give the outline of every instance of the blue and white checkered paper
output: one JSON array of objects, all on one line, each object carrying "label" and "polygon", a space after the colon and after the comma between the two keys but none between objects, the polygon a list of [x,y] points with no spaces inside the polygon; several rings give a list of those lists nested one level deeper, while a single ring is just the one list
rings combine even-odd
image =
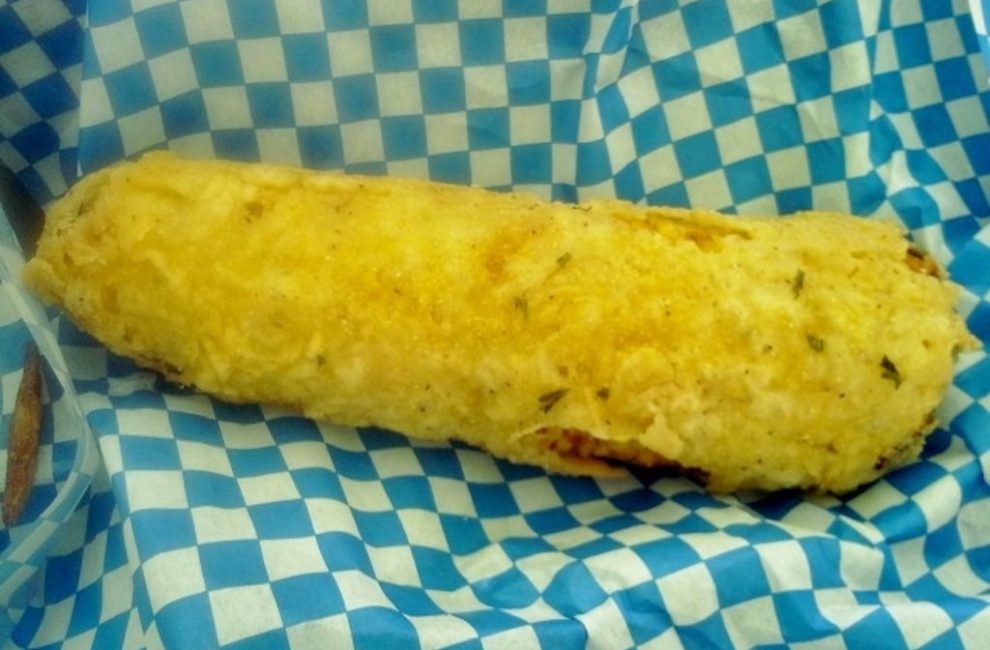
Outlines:
[{"label": "blue and white checkered paper", "polygon": [[[983,351],[964,356],[921,460],[846,498],[798,495],[714,497],[686,479],[670,475],[603,481],[559,477],[499,461],[466,446],[426,444],[379,430],[352,431],[258,406],[230,406],[170,385],[108,353],[62,318],[49,322],[16,281],[20,255],[4,232],[0,340],[3,413],[9,413],[23,340],[39,337],[48,356],[53,427],[45,433],[39,486],[22,525],[0,534],[0,603],[9,606],[2,633],[17,647],[409,647],[699,647],[811,645],[826,647],[979,647],[990,631],[990,363]],[[987,120],[990,49],[983,3],[931,1],[500,1],[342,2],[250,0],[0,2],[0,156],[44,202],[61,193],[78,175],[152,148],[168,147],[188,155],[269,161],[527,190],[564,201],[608,194],[642,202],[775,214],[810,208],[899,218],[966,288],[960,307],[978,337],[990,340],[990,127]]]}]

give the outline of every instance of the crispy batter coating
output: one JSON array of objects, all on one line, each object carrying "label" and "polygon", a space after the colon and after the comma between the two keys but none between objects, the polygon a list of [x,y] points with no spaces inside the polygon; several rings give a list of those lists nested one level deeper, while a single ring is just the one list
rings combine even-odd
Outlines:
[{"label": "crispy batter coating", "polygon": [[15,401],[10,423],[5,485],[2,513],[2,519],[5,526],[10,527],[16,524],[34,486],[38,457],[39,439],[42,422],[42,410],[43,384],[40,353],[34,343],[26,347],[24,368]]},{"label": "crispy batter coating", "polygon": [[619,471],[609,460],[646,465],[674,464],[706,477],[714,490],[806,488],[845,492],[916,456],[953,372],[954,352],[975,342],[953,308],[958,291],[932,261],[909,246],[899,225],[821,212],[778,218],[743,218],[604,200],[575,205],[546,202],[531,196],[409,180],[350,176],[255,164],[183,160],[164,152],[91,174],[51,209],[37,255],[26,267],[25,279],[44,299],[58,304],[113,351],[226,400],[282,404],[347,426],[377,425],[427,439],[462,439],[503,457],[560,472],[605,475]]}]

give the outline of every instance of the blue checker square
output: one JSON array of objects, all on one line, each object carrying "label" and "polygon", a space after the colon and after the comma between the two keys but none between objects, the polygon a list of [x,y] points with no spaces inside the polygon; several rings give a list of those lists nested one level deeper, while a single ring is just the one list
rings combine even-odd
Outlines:
[{"label": "blue checker square", "polygon": [[[82,28],[76,20],[69,20],[39,35],[35,35],[35,40],[49,58],[56,68],[61,69],[77,64],[82,60],[84,33]],[[0,34],[4,29],[0,28]]]},{"label": "blue checker square", "polygon": [[800,187],[780,191],[775,193],[775,199],[778,213],[784,215],[805,210],[810,210],[813,205],[811,187]]},{"label": "blue checker square", "polygon": [[323,15],[326,27],[330,31],[344,31],[364,27],[368,25],[367,2],[322,2]]},{"label": "blue checker square", "polygon": [[720,580],[715,582],[719,605],[724,608],[768,595],[771,591],[760,556],[753,547],[747,546],[715,557],[706,561],[709,571],[716,576],[746,576],[745,580]]},{"label": "blue checker square", "polygon": [[72,637],[82,633],[92,628],[93,622],[99,620],[103,603],[102,584],[100,580],[81,588],[76,594],[74,606],[69,621],[67,632],[67,637]]},{"label": "blue checker square", "polygon": [[731,18],[726,4],[720,0],[700,0],[682,7],[682,16],[691,45],[695,49],[700,48],[730,37],[734,34]]},{"label": "blue checker square", "polygon": [[157,93],[147,63],[138,63],[105,75],[104,81],[109,99],[115,115],[120,118],[150,107],[158,103]]},{"label": "blue checker square", "polygon": [[558,59],[581,58],[584,53],[584,48],[590,33],[591,22],[590,15],[586,12],[552,14],[547,17],[547,45],[550,59]]},{"label": "blue checker square", "polygon": [[796,97],[800,101],[808,101],[821,98],[831,93],[831,63],[827,52],[805,57],[788,62],[791,78],[801,82],[793,84]]},{"label": "blue checker square", "polygon": [[871,170],[867,175],[848,180],[848,187],[850,199],[851,213],[859,215],[872,214],[884,201],[886,197],[886,186],[884,182],[876,172]]},{"label": "blue checker square", "polygon": [[354,509],[353,514],[362,540],[370,546],[383,547],[401,545],[407,545],[408,543],[401,521],[395,511],[372,512],[366,512]]},{"label": "blue checker square", "polygon": [[701,648],[705,647],[716,648],[731,648],[733,644],[729,636],[720,613],[716,613],[698,623],[680,628],[679,636],[684,648]]},{"label": "blue checker square", "polygon": [[611,85],[600,89],[596,101],[603,130],[607,134],[619,126],[629,122],[629,113],[619,89],[616,85]]},{"label": "blue checker square", "polygon": [[963,138],[960,141],[976,174],[981,175],[990,174],[990,133],[981,133]]},{"label": "blue checker square", "polygon": [[258,535],[261,539],[274,539],[308,537],[314,533],[309,513],[304,502],[299,499],[256,505],[249,507],[249,514]]},{"label": "blue checker square", "polygon": [[691,51],[664,59],[653,66],[653,75],[662,101],[669,101],[697,91],[701,86],[701,80],[696,59]]},{"label": "blue checker square", "polygon": [[417,571],[423,584],[423,588],[447,591],[452,591],[466,584],[466,580],[453,561],[451,554],[434,549],[420,546],[412,546],[411,550]]},{"label": "blue checker square", "polygon": [[392,605],[405,616],[438,616],[446,613],[418,587],[394,584],[383,581],[381,585],[382,590]]},{"label": "blue checker square", "polygon": [[676,158],[684,179],[696,177],[711,171],[721,166],[721,159],[716,138],[712,131],[705,131],[673,143]]},{"label": "blue checker square", "polygon": [[481,517],[491,517],[510,516],[519,512],[519,508],[508,485],[500,483],[468,483],[467,486],[477,513]]},{"label": "blue checker square", "polygon": [[590,142],[577,144],[577,184],[582,185],[589,185],[605,181],[612,175],[612,171],[608,147],[604,139]]},{"label": "blue checker square", "polygon": [[202,87],[211,87],[237,85],[244,83],[243,71],[236,41],[212,41],[190,45],[190,51],[198,83]]},{"label": "blue checker square", "polygon": [[342,142],[339,126],[328,123],[328,125],[298,127],[296,131],[301,160],[304,167],[319,169],[328,169],[339,168],[344,161]]},{"label": "blue checker square", "polygon": [[943,100],[947,102],[964,97],[970,97],[978,94],[970,63],[968,57],[962,56],[955,58],[939,61],[934,63],[936,75]]},{"label": "blue checker square", "polygon": [[690,202],[686,186],[681,181],[652,191],[648,195],[647,200],[649,204],[676,207],[689,207]]},{"label": "blue checker square", "polygon": [[235,37],[240,39],[265,37],[279,35],[279,22],[274,2],[270,0],[240,0],[227,5]]},{"label": "blue checker square", "polygon": [[18,91],[19,87],[4,69],[0,66],[0,98],[8,96]]},{"label": "blue checker square", "polygon": [[335,95],[338,116],[342,123],[356,122],[377,117],[379,112],[377,86],[374,75],[356,75],[335,79]]},{"label": "blue checker square", "polygon": [[703,91],[712,124],[717,127],[737,121],[752,114],[753,108],[748,89],[744,82],[737,80],[708,87]]},{"label": "blue checker square", "polygon": [[78,106],[74,91],[69,87],[63,75],[57,73],[49,75],[30,84],[20,90],[28,102],[41,118],[48,119],[74,109]]},{"label": "blue checker square", "polygon": [[341,501],[346,500],[340,481],[336,474],[330,470],[319,468],[304,468],[291,471],[293,482],[301,498],[326,498]]},{"label": "blue checker square", "polygon": [[742,203],[758,197],[766,195],[772,192],[772,181],[766,161],[765,156],[755,156],[729,165],[724,169],[732,198],[734,203]]},{"label": "blue checker square", "polygon": [[913,176],[921,182],[925,184],[934,184],[946,180],[945,169],[925,150],[921,149],[905,150],[905,156],[908,168]]},{"label": "blue checker square", "polygon": [[[120,133],[115,122],[110,121],[88,127],[79,133],[80,168],[87,170],[95,170],[117,162],[124,158],[124,149]],[[23,131],[10,139],[11,143],[16,147],[26,145],[25,151],[43,152],[47,150],[52,152],[58,145],[58,135],[46,124],[38,124]],[[45,129],[45,142],[23,142],[25,132],[36,128]]]},{"label": "blue checker square", "polygon": [[15,49],[24,44],[33,40],[33,34],[25,26],[16,13],[11,5],[0,7],[0,51],[5,52]]},{"label": "blue checker square", "polygon": [[464,77],[462,69],[453,67],[439,67],[437,68],[427,68],[419,71],[423,109],[426,114],[462,111],[466,108]]},{"label": "blue checker square", "polygon": [[429,511],[436,511],[436,505],[430,483],[425,476],[399,476],[383,479],[382,484],[392,505],[396,510],[407,509],[417,509]]},{"label": "blue checker square", "polygon": [[613,54],[625,48],[628,43],[631,20],[631,7],[617,8],[607,10],[612,16],[608,30],[601,45],[601,50],[603,54]]},{"label": "blue checker square", "polygon": [[236,478],[198,470],[187,470],[182,473],[188,501],[191,507],[207,506],[225,508],[235,508],[244,506],[244,499],[239,485]]},{"label": "blue checker square", "polygon": [[144,53],[149,59],[187,46],[187,40],[183,17],[178,4],[166,4],[144,10],[136,13],[134,19]]},{"label": "blue checker square", "polygon": [[200,91],[194,90],[164,101],[160,105],[166,137],[172,139],[196,133],[201,133],[209,131],[206,108]]},{"label": "blue checker square", "polygon": [[215,590],[231,587],[267,583],[268,578],[259,542],[255,540],[233,540],[235,541],[213,542],[197,546],[204,580],[207,590]]},{"label": "blue checker square", "polygon": [[550,74],[550,65],[548,61],[521,61],[506,64],[506,77],[510,104],[514,106],[537,104],[542,104],[550,101],[550,91],[551,87]]},{"label": "blue checker square", "polygon": [[940,210],[937,203],[930,193],[919,187],[911,187],[899,191],[888,198],[896,213],[908,228],[912,230],[940,222]]},{"label": "blue checker square", "polygon": [[504,24],[502,19],[493,18],[461,20],[458,24],[462,62],[465,66],[494,64],[503,62],[505,58],[505,45]]},{"label": "blue checker square", "polygon": [[552,102],[550,107],[551,115],[551,140],[555,142],[571,142],[576,140],[579,132],[581,109],[581,100],[561,100]]},{"label": "blue checker square", "polygon": [[802,14],[817,8],[819,3],[815,0],[773,0],[774,15],[777,19],[781,19]]},{"label": "blue checker square", "polygon": [[850,89],[836,93],[831,97],[840,133],[847,135],[867,131],[870,127],[869,113],[873,95],[872,90],[864,86]]},{"label": "blue checker square", "polygon": [[635,552],[651,570],[655,577],[660,577],[695,564],[701,559],[692,546],[679,537],[671,537],[636,545],[632,548]]},{"label": "blue checker square", "polygon": [[382,607],[366,607],[346,612],[352,637],[350,641],[353,645],[354,650],[380,650],[382,646],[382,639],[417,639],[417,632],[408,618],[398,611]]},{"label": "blue checker square", "polygon": [[608,596],[601,587],[599,582],[583,563],[575,561],[558,571],[542,594],[543,599],[550,605],[566,616],[575,616],[593,609],[606,600]]},{"label": "blue checker square", "polygon": [[427,23],[450,22],[456,21],[458,17],[458,13],[457,0],[413,0],[412,5],[414,21],[418,23]]},{"label": "blue checker square", "polygon": [[383,144],[386,158],[390,160],[400,160],[424,157],[427,152],[425,119],[420,115],[409,115],[411,116],[388,117],[382,118],[381,124]]},{"label": "blue checker square", "polygon": [[634,202],[638,202],[646,195],[639,163],[634,162],[627,165],[615,175],[614,181],[615,189],[615,193],[618,198]]},{"label": "blue checker square", "polygon": [[415,27],[409,23],[399,25],[377,26],[369,28],[372,57],[377,72],[390,72],[414,70],[418,67]]},{"label": "blue checker square", "polygon": [[227,453],[232,469],[237,477],[251,477],[282,472],[287,469],[284,458],[278,447],[274,446],[244,449],[228,449]]},{"label": "blue checker square", "polygon": [[330,68],[329,49],[326,35],[322,33],[314,34],[284,34],[281,39],[288,79],[294,82],[324,81],[330,78],[331,72]]},{"label": "blue checker square", "polygon": [[933,147],[945,144],[959,140],[948,111],[943,104],[933,104],[931,105],[913,110],[912,113],[924,146]]},{"label": "blue checker square", "polygon": [[122,436],[119,440],[123,463],[130,470],[165,470],[172,469],[181,465],[175,440],[171,438],[158,438],[135,436]]},{"label": "blue checker square", "polygon": [[109,0],[104,2],[92,3],[86,2],[87,8],[86,15],[89,26],[94,26],[105,25],[117,22],[130,16],[133,11],[131,3],[125,0]]},{"label": "blue checker square", "polygon": [[875,74],[870,80],[874,89],[873,96],[883,109],[894,114],[909,110],[903,76],[897,71]]},{"label": "blue checker square", "polygon": [[250,84],[246,86],[246,94],[253,122],[257,128],[267,128],[290,127],[294,125],[294,114],[290,89],[287,83],[268,83]]},{"label": "blue checker square", "polygon": [[73,595],[77,587],[81,570],[82,549],[78,549],[64,555],[50,555],[46,562],[46,569],[44,575],[44,594],[47,602],[59,602]]},{"label": "blue checker square", "polygon": [[778,621],[783,638],[793,643],[816,640],[839,632],[839,628],[822,614],[813,591],[799,591],[795,590],[771,594]]},{"label": "blue checker square", "polygon": [[510,147],[510,158],[512,182],[516,184],[534,184],[550,182],[551,178],[552,150],[550,144],[532,144]]},{"label": "blue checker square", "polygon": [[846,157],[844,144],[840,138],[834,138],[810,143],[806,147],[808,163],[813,184],[823,184],[844,179],[846,175],[845,164]]},{"label": "blue checker square", "polygon": [[637,154],[643,155],[670,143],[671,138],[665,112],[659,105],[648,109],[632,119],[631,124],[633,139]]},{"label": "blue checker square", "polygon": [[[162,638],[163,646],[169,648],[188,647],[190,640],[194,640],[203,647],[220,647],[212,619],[207,616],[203,616],[203,612],[211,612],[211,607],[208,595],[204,593],[198,593],[168,604],[155,614],[155,620]],[[103,646],[94,645],[95,649]]]},{"label": "blue checker square", "polygon": [[326,566],[332,571],[358,570],[369,575],[373,575],[373,571],[366,547],[362,540],[350,534],[335,532],[318,535],[317,542]]},{"label": "blue checker square", "polygon": [[191,441],[218,446],[223,444],[222,436],[219,425],[216,420],[199,415],[177,411],[168,411],[168,417],[169,425],[176,438]]},{"label": "blue checker square", "polygon": [[[428,162],[429,178],[435,181],[466,185],[470,183],[471,178],[470,155],[466,152],[454,152],[430,156]],[[422,465],[423,457],[430,458],[437,457],[430,449],[430,453],[418,454]],[[428,469],[427,474],[437,475]],[[458,478],[460,476],[458,468]]]},{"label": "blue checker square", "polygon": [[860,6],[857,0],[833,0],[832,2],[822,5],[820,9],[820,18],[822,27],[825,34],[826,42],[829,48],[837,48],[850,43],[863,40],[864,36],[860,15]]},{"label": "blue checker square", "polygon": [[910,25],[895,27],[892,31],[893,40],[900,68],[906,69],[929,64],[933,61],[925,24],[919,23]]},{"label": "blue checker square", "polygon": [[177,549],[195,546],[196,540],[191,513],[188,509],[156,509],[154,510],[141,510],[131,514],[131,519],[138,550],[142,559],[147,559],[161,553]]},{"label": "blue checker square", "polygon": [[737,34],[736,39],[740,60],[745,73],[750,74],[767,69],[782,63],[785,59],[779,33],[773,25],[762,24],[750,28]]},{"label": "blue checker square", "polygon": [[361,480],[375,480],[379,478],[373,462],[367,453],[347,450],[331,445],[329,451],[336,471],[342,476],[350,479]]},{"label": "blue checker square", "polygon": [[467,111],[468,144],[471,150],[478,150],[504,147],[510,141],[509,112],[507,108],[491,108]]},{"label": "blue checker square", "polygon": [[[324,574],[305,574],[273,582],[271,586],[275,599],[279,606],[283,623],[288,626],[324,617],[345,611],[345,605],[339,590],[331,576]],[[306,594],[300,599],[299,594]]]}]

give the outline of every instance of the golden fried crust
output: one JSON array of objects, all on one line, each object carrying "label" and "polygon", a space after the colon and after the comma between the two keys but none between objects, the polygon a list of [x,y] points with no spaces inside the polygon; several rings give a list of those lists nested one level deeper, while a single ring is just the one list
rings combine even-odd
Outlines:
[{"label": "golden fried crust", "polygon": [[954,352],[974,341],[953,308],[957,292],[931,260],[910,249],[901,229],[889,223],[818,212],[783,218],[736,218],[709,212],[637,207],[614,199],[569,206],[522,195],[409,180],[362,177],[229,162],[192,162],[159,152],[87,177],[52,209],[36,257],[26,266],[25,281],[115,351],[227,400],[285,404],[344,425],[378,425],[426,439],[459,438],[507,458],[569,473],[614,473],[598,456],[646,464],[670,463],[705,474],[714,490],[803,487],[837,491],[849,490],[916,455],[952,373]]}]

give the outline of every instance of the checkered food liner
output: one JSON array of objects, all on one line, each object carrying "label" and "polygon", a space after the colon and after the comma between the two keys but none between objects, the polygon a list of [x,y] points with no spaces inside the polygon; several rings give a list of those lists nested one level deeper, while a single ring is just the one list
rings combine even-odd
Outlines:
[{"label": "checkered food liner", "polygon": [[[716,497],[673,473],[606,480],[565,478],[501,461],[460,444],[426,444],[382,430],[351,430],[256,405],[232,406],[172,385],[107,352],[59,314],[44,314],[17,282],[20,255],[4,231],[0,336],[3,413],[9,413],[23,341],[38,338],[48,359],[49,404],[39,484],[23,522],[0,537],[0,600],[9,612],[0,629],[16,647],[380,647],[384,643],[430,647],[715,647],[794,644],[830,647],[977,647],[990,631],[990,361],[982,351],[963,356],[921,460],[845,498],[791,494]],[[612,195],[639,202],[772,214],[811,208],[900,219],[965,288],[959,307],[978,338],[990,339],[990,185],[986,29],[982,3],[725,0],[473,2],[432,1],[94,0],[0,5],[0,157],[45,202],[85,173],[152,148],[168,147],[188,156],[237,158],[518,189],[565,201]]]}]

